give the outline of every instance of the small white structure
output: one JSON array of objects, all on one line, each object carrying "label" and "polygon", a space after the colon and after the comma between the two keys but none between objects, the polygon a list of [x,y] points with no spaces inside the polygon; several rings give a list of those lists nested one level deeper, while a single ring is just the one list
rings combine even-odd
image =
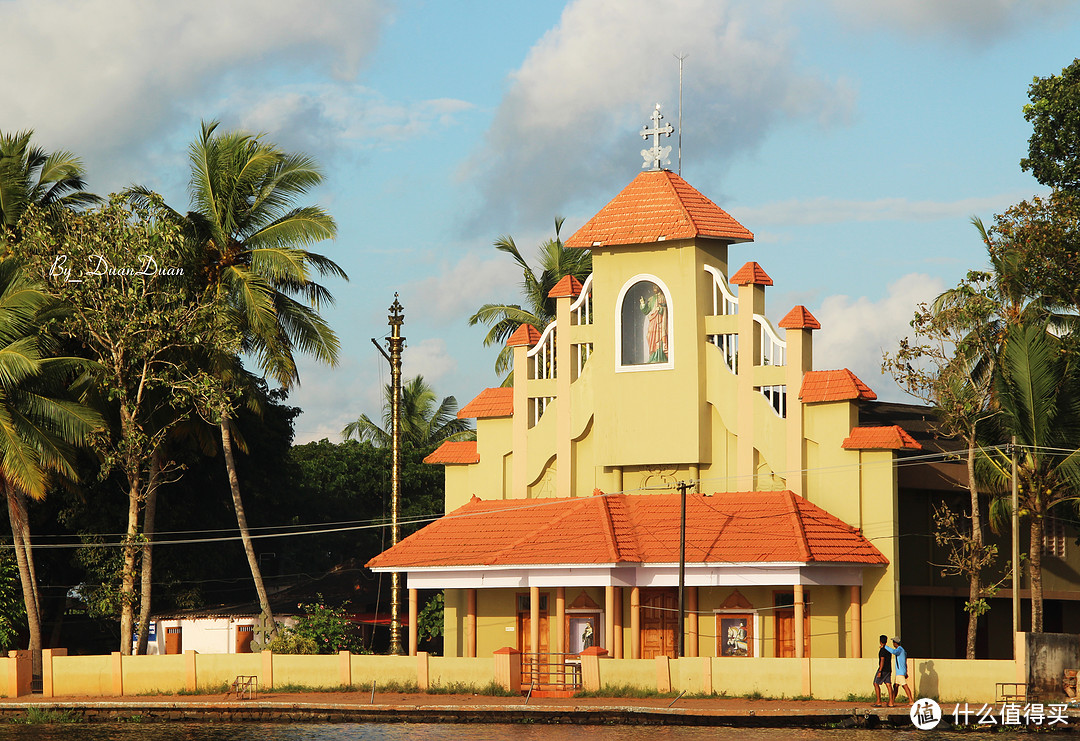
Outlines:
[{"label": "small white structure", "polygon": [[[179,654],[186,650],[193,650],[205,654],[252,653],[251,644],[260,619],[258,615],[233,615],[217,613],[179,615],[155,618],[151,623],[147,651],[148,655],[165,654]],[[275,616],[277,624],[290,627],[296,622],[293,616]]]}]

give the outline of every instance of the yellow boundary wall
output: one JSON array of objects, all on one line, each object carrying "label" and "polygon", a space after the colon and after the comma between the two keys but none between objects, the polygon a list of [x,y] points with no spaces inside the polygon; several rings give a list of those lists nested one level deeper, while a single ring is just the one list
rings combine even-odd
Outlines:
[{"label": "yellow boundary wall", "polygon": [[[418,656],[329,655],[199,654],[191,650],[181,655],[155,656],[67,656],[63,650],[43,651],[43,695],[94,697],[201,691],[219,692],[239,675],[257,676],[261,691],[293,685],[328,690],[349,686],[368,689],[374,681],[377,686],[416,687],[422,690],[437,687],[484,688],[497,681],[494,657],[469,658]],[[584,667],[586,677],[599,677],[598,686],[585,689],[626,688],[651,691],[734,696],[799,697],[838,700],[873,694],[874,659],[695,658],[642,660],[615,660],[600,656],[582,656],[583,663],[593,664],[595,674]],[[1013,660],[909,659],[915,695],[947,701],[993,702],[997,682],[1016,682],[1022,671]],[[7,698],[29,694],[29,653],[21,650],[1,659],[0,676],[7,678],[1,690]]]}]

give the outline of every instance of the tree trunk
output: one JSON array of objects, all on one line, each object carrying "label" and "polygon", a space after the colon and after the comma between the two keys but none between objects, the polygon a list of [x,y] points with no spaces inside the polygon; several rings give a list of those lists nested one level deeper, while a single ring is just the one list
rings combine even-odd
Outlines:
[{"label": "tree trunk", "polygon": [[1033,512],[1030,525],[1029,566],[1029,573],[1031,597],[1031,633],[1043,633],[1043,608],[1042,559],[1044,528],[1044,521],[1041,514]]},{"label": "tree trunk", "polygon": [[25,535],[16,493],[10,486],[3,484],[6,495],[15,553],[26,612],[29,632],[29,642],[28,647],[34,656],[41,656],[41,628],[40,615],[35,587],[29,563],[31,555],[26,551],[24,539]]},{"label": "tree trunk", "polygon": [[143,532],[146,539],[142,548],[139,624],[136,653],[140,655],[146,655],[148,646],[149,621],[151,609],[153,536],[155,531],[156,501],[161,465],[161,455],[157,452],[152,456],[143,520]]},{"label": "tree trunk", "polygon": [[121,605],[120,627],[121,631],[119,652],[124,655],[130,655],[132,651],[134,624],[135,583],[136,557],[140,550],[137,541],[139,520],[139,489],[138,470],[128,472],[129,492],[128,524],[123,549],[123,563],[120,595]]},{"label": "tree trunk", "polygon": [[233,451],[229,415],[224,415],[220,424],[223,450],[234,507],[243,544],[257,593],[262,614],[270,630],[269,637],[273,640],[277,632],[272,613],[248,527],[237,475]]},{"label": "tree trunk", "polygon": [[[974,441],[969,441],[967,460],[968,487],[970,492],[972,550],[976,558],[980,558],[982,553],[983,536],[979,506],[979,499],[975,476],[975,452]],[[978,569],[973,569],[969,575],[969,606],[966,648],[966,659],[975,659],[978,620],[978,612],[974,609],[981,598],[981,574]]]}]

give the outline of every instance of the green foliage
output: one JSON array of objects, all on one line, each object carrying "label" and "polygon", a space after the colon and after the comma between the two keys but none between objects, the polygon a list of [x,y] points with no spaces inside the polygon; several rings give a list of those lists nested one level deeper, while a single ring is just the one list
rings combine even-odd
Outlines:
[{"label": "green foliage", "polygon": [[20,629],[26,625],[26,613],[19,587],[19,577],[18,568],[14,555],[6,549],[0,555],[0,651],[6,652],[11,649],[15,648]]},{"label": "green foliage", "polygon": [[1028,91],[1030,102],[1023,109],[1025,119],[1033,124],[1033,133],[1029,140],[1029,155],[1020,162],[1022,169],[1030,171],[1041,184],[1072,191],[1080,190],[1080,59],[1076,59],[1059,74],[1043,78],[1035,77]]},{"label": "green foliage", "polygon": [[439,592],[428,600],[418,615],[417,621],[418,635],[420,639],[430,639],[442,637],[444,633],[444,594]]},{"label": "green foliage", "polygon": [[[434,391],[426,382],[419,374],[401,387],[400,413],[402,440],[419,449],[433,448],[445,440],[458,440],[475,439],[475,433],[471,428],[470,421],[456,418],[458,405],[454,396],[445,397],[440,404]],[[345,439],[352,437],[369,442],[379,447],[390,447],[392,443],[392,384],[387,384],[385,388],[385,398],[383,410],[383,428],[365,415],[345,427],[341,433]]]},{"label": "green foliage", "polygon": [[32,725],[45,724],[64,724],[81,723],[86,720],[81,714],[70,710],[55,710],[31,706],[27,708],[26,716],[9,719],[11,723]]},{"label": "green foliage", "polygon": [[270,652],[284,654],[320,654],[319,647],[313,637],[286,631],[279,634],[267,647]]},{"label": "green foliage", "polygon": [[505,341],[523,324],[529,324],[541,332],[555,317],[556,300],[548,295],[562,277],[571,275],[583,282],[593,270],[590,250],[565,247],[560,235],[563,219],[558,216],[555,220],[555,235],[541,244],[538,249],[540,258],[539,273],[524,258],[510,235],[503,235],[493,243],[496,249],[509,255],[521,269],[523,277],[521,288],[523,304],[484,304],[469,320],[469,325],[483,324],[491,327],[483,342],[485,346],[500,345],[501,349],[495,363],[495,373],[501,375],[509,370],[512,360],[512,349],[505,347]]},{"label": "green foliage", "polygon": [[346,605],[334,607],[325,604],[320,593],[318,597],[319,602],[297,605],[305,614],[295,619],[295,624],[284,631],[285,639],[296,638],[302,646],[314,645],[315,651],[302,651],[302,653],[334,654],[344,650],[354,653],[367,653],[355,624],[350,620]]}]

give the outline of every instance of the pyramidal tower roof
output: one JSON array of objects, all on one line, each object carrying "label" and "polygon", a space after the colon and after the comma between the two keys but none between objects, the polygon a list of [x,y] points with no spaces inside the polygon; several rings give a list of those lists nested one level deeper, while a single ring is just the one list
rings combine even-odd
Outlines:
[{"label": "pyramidal tower roof", "polygon": [[638,244],[702,237],[721,239],[732,243],[753,241],[753,234],[674,172],[667,170],[643,171],[598,213],[565,242],[567,247],[588,248],[603,246]]}]

